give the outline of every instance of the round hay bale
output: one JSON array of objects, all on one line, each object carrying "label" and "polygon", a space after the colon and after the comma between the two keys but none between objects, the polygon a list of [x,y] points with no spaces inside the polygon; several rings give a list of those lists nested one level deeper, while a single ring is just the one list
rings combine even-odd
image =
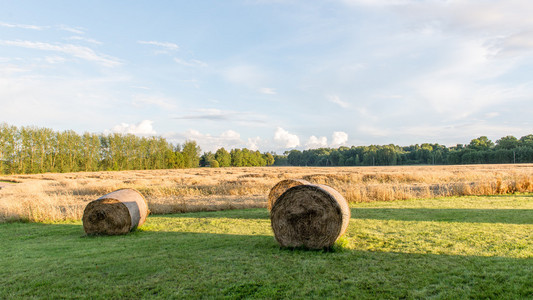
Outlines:
[{"label": "round hay bale", "polygon": [[140,226],[144,223],[149,212],[145,199],[139,192],[133,189],[121,189],[105,195],[89,203],[84,210],[82,221],[85,232],[89,235],[94,235],[98,234],[107,235],[116,235],[125,234]]},{"label": "round hay bale", "polygon": [[279,182],[269,191],[267,206],[269,211],[272,209],[273,205],[280,196],[287,190],[292,187],[300,185],[305,185],[312,184],[306,180],[302,179],[287,179]]},{"label": "round hay bale", "polygon": [[271,225],[276,239],[282,247],[305,247],[311,249],[322,249],[331,247],[335,242],[347,229],[351,213],[347,202],[344,197],[331,187],[323,185],[300,185],[291,188],[281,195],[274,204],[271,211]]}]

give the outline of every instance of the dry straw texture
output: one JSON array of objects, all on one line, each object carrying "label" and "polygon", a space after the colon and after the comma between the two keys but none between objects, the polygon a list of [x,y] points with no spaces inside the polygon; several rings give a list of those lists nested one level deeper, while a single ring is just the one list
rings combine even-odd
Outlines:
[{"label": "dry straw texture", "polygon": [[346,231],[350,217],[350,210],[345,198],[332,188],[324,185],[298,185],[289,189],[280,196],[274,204],[271,211],[271,224],[276,239],[282,247],[305,247],[311,249],[321,249],[331,247],[340,236]]},{"label": "dry straw texture", "polygon": [[301,179],[287,179],[279,182],[269,191],[267,206],[268,210],[271,210],[275,202],[284,192],[290,188],[295,186],[307,184],[311,184],[311,183],[305,180]]},{"label": "dry straw texture", "polygon": [[138,191],[131,189],[122,189],[103,196],[96,200],[89,203],[86,207],[82,219],[85,232],[89,235],[101,234],[102,235],[116,235],[125,234],[136,228],[144,223],[149,212],[144,197]]},{"label": "dry straw texture", "polygon": [[16,181],[0,189],[0,222],[16,220],[43,221],[66,220],[80,220],[87,204],[100,196],[119,189],[128,188],[136,189],[145,196],[150,210],[153,214],[267,207],[267,197],[272,187],[281,180],[301,178],[315,184],[325,184],[334,188],[349,202],[387,201],[403,199],[469,195],[490,195],[520,192],[533,192],[533,164],[503,165],[420,166],[366,167],[285,167],[205,168],[169,170],[65,173],[61,174],[49,173],[44,174],[0,176],[0,181]]}]

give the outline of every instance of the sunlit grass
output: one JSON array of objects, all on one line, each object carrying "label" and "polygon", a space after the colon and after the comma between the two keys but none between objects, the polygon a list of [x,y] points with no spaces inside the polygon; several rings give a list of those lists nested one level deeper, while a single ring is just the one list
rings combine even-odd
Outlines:
[{"label": "sunlit grass", "polygon": [[461,298],[516,299],[533,297],[533,198],[528,195],[489,197],[465,197],[352,204],[352,218],[347,232],[333,252],[280,249],[273,238],[267,209],[254,209],[151,216],[139,230],[126,236],[100,237],[85,237],[80,221],[68,221],[49,223],[22,223],[0,224],[0,298],[137,298],[150,297],[173,298],[391,298],[419,298],[456,299]]}]

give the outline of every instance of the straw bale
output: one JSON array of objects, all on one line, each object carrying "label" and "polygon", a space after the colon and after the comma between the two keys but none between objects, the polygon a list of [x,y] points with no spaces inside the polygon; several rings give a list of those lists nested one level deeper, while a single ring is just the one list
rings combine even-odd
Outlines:
[{"label": "straw bale", "polygon": [[267,206],[269,211],[271,210],[273,205],[280,196],[287,190],[292,187],[300,185],[311,184],[311,183],[306,180],[302,179],[287,179],[279,182],[269,191]]},{"label": "straw bale", "polygon": [[331,187],[324,185],[310,185],[304,185],[294,186],[281,195],[274,204],[271,211],[271,225],[274,232],[275,238],[282,247],[305,247],[311,249],[322,249],[331,247],[335,242],[347,229],[351,213],[347,202],[344,197]]},{"label": "straw bale", "polygon": [[105,235],[114,235],[125,234],[140,226],[144,223],[149,212],[145,199],[139,192],[133,189],[121,189],[105,195],[89,203],[85,208],[82,220],[84,229],[87,235],[93,235],[100,234]]}]

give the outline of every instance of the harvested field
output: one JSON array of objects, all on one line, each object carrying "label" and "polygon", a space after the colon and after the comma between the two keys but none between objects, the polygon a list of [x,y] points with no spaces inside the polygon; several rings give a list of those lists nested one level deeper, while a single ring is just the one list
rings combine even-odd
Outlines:
[{"label": "harvested field", "polygon": [[304,179],[314,184],[323,184],[333,187],[350,202],[389,201],[399,199],[428,198],[470,195],[491,195],[521,192],[533,192],[533,163],[512,165],[411,166],[377,167],[262,167],[240,168],[200,168],[190,169],[76,173],[21,175],[0,176],[0,181],[19,182],[12,184],[8,184],[0,190],[0,222],[16,220],[42,221],[65,220],[80,220],[87,204],[103,195],[122,188],[134,188],[145,196],[150,211],[154,214],[163,214],[180,212],[209,211],[248,208],[266,208],[268,193],[274,185],[284,179]]}]

